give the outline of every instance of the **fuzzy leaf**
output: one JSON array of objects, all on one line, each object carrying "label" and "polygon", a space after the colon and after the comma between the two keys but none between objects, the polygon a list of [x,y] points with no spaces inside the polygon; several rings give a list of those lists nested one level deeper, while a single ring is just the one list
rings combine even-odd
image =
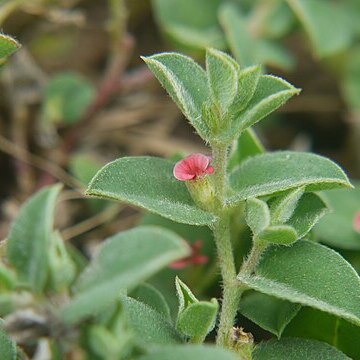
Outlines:
[{"label": "fuzzy leaf", "polygon": [[296,88],[281,78],[270,75],[261,75],[257,84],[255,92],[245,110],[239,115],[237,119],[233,121],[233,131],[235,135],[237,135],[247,128],[253,125],[274,111],[292,97],[300,92],[300,90]]},{"label": "fuzzy leaf", "polygon": [[193,201],[188,191],[184,182],[176,180],[173,174],[173,163],[163,159],[152,157],[125,157],[114,161],[108,164],[97,173],[90,184],[86,194],[106,198],[123,201],[141,207],[175,221],[195,225],[209,225],[215,220],[214,216],[198,208]]},{"label": "fuzzy leaf", "polygon": [[323,243],[343,249],[354,250],[360,250],[360,234],[354,229],[353,222],[355,215],[360,209],[360,189],[358,184],[355,189],[347,190],[340,190],[325,192],[322,194],[331,210],[314,228],[314,232],[317,238]]},{"label": "fuzzy leaf", "polygon": [[209,93],[207,79],[205,71],[189,57],[175,53],[163,53],[155,55],[143,59],[165,89],[203,139],[207,141],[208,135],[208,130],[205,124],[202,120],[202,104],[207,101],[209,97]]},{"label": "fuzzy leaf", "polygon": [[215,298],[207,302],[203,301],[199,301],[195,303],[191,304],[182,312],[178,316],[176,326],[177,330],[188,337],[192,339],[197,339],[202,341],[210,331],[212,331],[215,325],[217,315],[219,306]]},{"label": "fuzzy leaf", "polygon": [[41,190],[34,195],[22,206],[18,216],[12,225],[8,238],[7,249],[7,256],[12,266],[16,269],[19,281],[29,285],[37,292],[44,290],[49,273],[49,249],[52,244],[53,230],[53,219],[56,202],[61,186],[55,185]]},{"label": "fuzzy leaf", "polygon": [[186,284],[179,279],[179,277],[175,277],[175,283],[177,295],[179,302],[179,308],[178,312],[180,313],[187,309],[187,307],[191,305],[192,304],[199,302],[198,301]]},{"label": "fuzzy leaf", "polygon": [[136,342],[142,347],[149,349],[150,346],[159,345],[169,345],[183,342],[183,338],[176,330],[170,322],[155,310],[149,306],[143,303],[129,297],[122,296],[121,301],[124,307],[129,326],[135,333]]},{"label": "fuzzy leaf", "polygon": [[239,72],[238,81],[238,91],[233,103],[230,109],[230,112],[237,114],[241,111],[246,108],[255,93],[260,76],[261,72],[261,66],[252,66],[244,69]]},{"label": "fuzzy leaf", "polygon": [[247,29],[246,19],[244,15],[239,12],[239,7],[232,3],[226,2],[219,8],[219,19],[225,33],[226,39],[232,52],[239,63],[243,66],[250,66],[257,63],[256,52],[256,43],[249,33]]},{"label": "fuzzy leaf", "polygon": [[310,153],[305,153],[285,151],[264,154],[252,157],[245,161],[230,174],[230,183],[235,193],[234,195],[230,197],[229,202],[235,202],[253,197],[268,195],[298,187],[305,186],[307,191],[314,191],[324,189],[329,189],[343,187],[351,187],[349,180],[340,167],[330,160],[321,156]]},{"label": "fuzzy leaf", "polygon": [[323,341],[337,348],[353,359],[358,359],[360,352],[360,336],[359,327],[356,326],[348,322],[333,315],[307,307],[303,307],[296,316],[286,328],[284,331],[283,336],[298,337],[318,340]]},{"label": "fuzzy leaf", "polygon": [[274,225],[268,227],[261,232],[257,236],[257,240],[274,244],[281,245],[290,245],[299,239],[298,235],[295,229],[288,225]]},{"label": "fuzzy leaf", "polygon": [[271,203],[270,208],[272,224],[282,224],[289,220],[289,219],[293,214],[297,205],[299,200],[304,193],[304,187],[299,187],[285,194],[275,198]]},{"label": "fuzzy leaf", "polygon": [[268,206],[264,201],[255,198],[251,198],[246,201],[246,205],[245,218],[248,225],[254,234],[256,235],[260,233],[270,225],[270,214]]},{"label": "fuzzy leaf", "polygon": [[210,93],[213,101],[221,111],[222,114],[225,114],[232,103],[238,91],[238,76],[239,66],[230,56],[220,51],[213,49],[208,49],[206,53],[206,68],[208,77]]},{"label": "fuzzy leaf", "polygon": [[208,47],[212,47],[220,49],[224,48],[225,44],[222,32],[217,23],[217,12],[221,0],[213,0],[210,2],[207,0],[198,0],[195,2],[191,0],[152,0],[153,9],[157,22],[170,40],[175,43],[175,46],[191,50],[198,49],[202,50]]},{"label": "fuzzy leaf", "polygon": [[170,308],[161,292],[151,285],[146,283],[140,285],[131,293],[131,297],[149,306],[164,316],[167,320],[171,320],[170,313]]},{"label": "fuzzy leaf", "polygon": [[1,34],[0,32],[0,59],[5,58],[13,53],[18,50],[21,46],[15,39],[7,35]]},{"label": "fuzzy leaf", "polygon": [[211,360],[238,360],[238,356],[234,353],[224,349],[207,345],[184,345],[180,346],[173,346],[163,347],[150,354],[140,357],[139,360],[204,360],[202,359]]},{"label": "fuzzy leaf", "polygon": [[325,343],[314,340],[293,338],[284,338],[278,341],[272,340],[258,344],[253,353],[253,360],[307,360],[351,360],[347,356],[335,348]]},{"label": "fuzzy leaf", "polygon": [[324,202],[319,196],[313,193],[306,193],[301,197],[293,214],[286,224],[294,228],[298,234],[298,238],[304,237],[313,227],[328,211],[327,205]]},{"label": "fuzzy leaf", "polygon": [[239,277],[239,280],[255,290],[278,298],[305,305],[339,316],[355,324],[360,325],[360,304],[358,300],[360,296],[360,278],[352,267],[336,252],[322,245],[304,240],[300,240],[290,247],[270,247],[263,256],[253,276]]},{"label": "fuzzy leaf", "polygon": [[315,53],[320,57],[324,57],[336,54],[345,49],[349,46],[352,40],[352,27],[350,26],[352,19],[351,15],[342,3],[330,2],[326,0],[286,0],[298,18],[310,38]]},{"label": "fuzzy leaf", "polygon": [[151,276],[170,263],[189,254],[189,249],[182,239],[171,231],[151,226],[144,226],[117,234],[105,241],[102,245],[97,256],[80,277],[76,285],[76,294],[72,302],[62,310],[62,318],[68,322],[74,322],[98,312],[116,300],[123,289],[131,289]]},{"label": "fuzzy leaf", "polygon": [[16,344],[7,334],[3,328],[1,322],[0,325],[0,349],[1,359],[6,360],[16,360],[17,358],[17,353]]},{"label": "fuzzy leaf", "polygon": [[301,307],[301,305],[292,303],[284,300],[257,292],[253,291],[245,294],[244,298],[241,299],[239,311],[244,316],[264,329],[274,334],[280,339],[281,335],[285,328],[296,315]]}]

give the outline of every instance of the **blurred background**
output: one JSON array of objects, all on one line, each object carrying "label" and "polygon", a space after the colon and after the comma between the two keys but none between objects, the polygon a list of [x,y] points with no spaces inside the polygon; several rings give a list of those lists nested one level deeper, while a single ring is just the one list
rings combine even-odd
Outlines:
[{"label": "blurred background", "polygon": [[[283,77],[301,89],[302,93],[254,129],[268,150],[288,149],[321,153],[337,161],[354,180],[360,175],[360,0],[354,0],[128,0],[0,0],[0,30],[16,38],[22,45],[21,49],[0,67],[0,240],[5,237],[21,203],[41,187],[57,182],[65,183],[62,201],[58,209],[57,224],[62,230],[62,237],[86,252],[100,239],[140,222],[156,222],[161,220],[144,218],[134,209],[128,206],[95,199],[84,199],[83,192],[89,180],[102,165],[121,156],[132,155],[151,155],[167,157],[199,151],[208,151],[143,63],[140,57],[164,51],[179,51],[194,57],[199,63],[204,64],[204,49],[209,46],[229,52],[243,67],[259,63],[264,64],[264,71]],[[209,234],[200,236],[194,229],[188,241],[204,240]],[[209,246],[208,255],[213,255]]]},{"label": "blurred background", "polygon": [[[194,255],[173,265],[150,280],[164,295],[175,313],[177,302],[174,292],[174,276],[179,275],[200,298],[218,297],[221,291],[212,235],[208,228],[173,223],[156,215],[144,214],[127,205],[102,200],[86,198],[83,194],[89,181],[101,166],[119,157],[130,155],[150,155],[175,158],[193,152],[209,152],[139,57],[165,51],[177,51],[187,54],[204,66],[204,49],[210,46],[229,52],[243,67],[263,63],[263,71],[283,77],[303,91],[254,129],[267,150],[286,149],[315,152],[329,157],[339,163],[354,181],[360,177],[360,0],[72,0],[0,0],[0,28],[2,32],[14,36],[23,47],[0,65],[0,240],[4,239],[23,202],[33,193],[44,186],[59,182],[65,185],[56,212],[56,225],[74,258],[90,257],[98,244],[110,235],[140,223],[162,225],[177,232],[192,245]],[[328,201],[334,211],[322,220],[312,236],[336,249],[360,271],[360,235],[352,221],[360,209],[360,189],[356,189],[329,193]],[[285,332],[285,336],[319,337],[310,331],[323,323],[318,312],[305,309]],[[238,264],[246,254],[251,241],[250,232],[241,218],[232,229]],[[257,340],[272,337],[240,314],[239,323],[252,332]],[[333,335],[324,336],[329,327],[326,317],[320,339],[331,343]],[[356,358],[360,351],[356,346],[346,352]]]}]

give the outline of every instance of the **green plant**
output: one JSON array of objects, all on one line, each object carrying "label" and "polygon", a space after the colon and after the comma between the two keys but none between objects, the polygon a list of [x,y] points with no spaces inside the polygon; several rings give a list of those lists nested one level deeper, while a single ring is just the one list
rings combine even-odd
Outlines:
[{"label": "green plant", "polygon": [[[300,311],[310,308],[335,322],[342,329],[354,334],[360,323],[360,279],[350,264],[336,252],[310,239],[310,231],[326,211],[327,205],[317,191],[352,187],[346,175],[333,161],[314,154],[285,151],[266,154],[251,127],[300,91],[281,78],[262,74],[259,66],[242,67],[228,55],[213,48],[206,51],[206,72],[189,57],[174,53],[162,53],[143,59],[211,150],[211,155],[193,154],[177,162],[153,157],[124,157],[109,163],[94,176],[87,190],[88,195],[130,203],[175,222],[193,226],[194,231],[211,236],[202,226],[210,228],[215,243],[222,279],[222,295],[220,300],[199,300],[188,286],[177,277],[175,281],[179,305],[174,322],[166,298],[153,286],[142,283],[165,267],[199,261],[198,246],[189,247],[179,235],[162,227],[145,225],[114,235],[104,241],[94,258],[88,264],[73,246],[63,242],[59,233],[53,229],[54,210],[61,186],[55,185],[42,189],[27,201],[13,225],[2,251],[0,274],[0,299],[3,322],[0,334],[0,350],[10,359],[15,359],[21,347],[29,352],[49,352],[53,358],[63,358],[68,355],[92,359],[187,360],[206,358],[223,360],[248,359],[347,359],[345,354],[354,354],[354,346],[340,342],[333,347],[318,340],[287,337],[257,344],[251,334],[244,331],[235,317],[238,310],[257,324],[280,338],[294,318],[301,325]],[[243,260],[236,250],[240,243],[238,227],[245,222],[252,234],[252,247]],[[217,347],[202,344],[215,327]],[[300,337],[294,329],[288,334]],[[8,334],[17,340],[18,347]]]}]

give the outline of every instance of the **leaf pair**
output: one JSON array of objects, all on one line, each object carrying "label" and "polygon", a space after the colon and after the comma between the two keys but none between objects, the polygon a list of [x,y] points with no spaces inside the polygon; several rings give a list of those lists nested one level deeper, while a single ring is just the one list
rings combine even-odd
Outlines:
[{"label": "leaf pair", "polygon": [[242,131],[259,121],[267,115],[275,110],[292,96],[300,91],[280,78],[268,75],[260,75],[260,67],[252,67],[241,70],[239,66],[231,57],[224,53],[213,49],[208,49],[206,59],[207,73],[190,58],[176,53],[162,53],[143,59],[178,106],[203,139],[210,142],[215,141],[228,144],[239,136]]},{"label": "leaf pair", "polygon": [[[172,173],[174,164],[167,160],[151,157],[126,157],[118,159],[102,168],[93,179],[88,188],[87,194],[127,202],[146,209],[177,222],[195,225],[206,225],[211,226],[216,219],[215,216],[197,207],[190,196],[184,183],[176,180]],[[229,180],[232,189],[227,199],[228,206],[235,206],[240,202],[247,199],[267,195],[271,195],[304,186],[307,191],[347,187],[351,187],[348,179],[341,169],[333,162],[323,157],[308,153],[282,152],[276,152],[249,157],[231,172]]]},{"label": "leaf pair", "polygon": [[327,209],[326,205],[318,195],[311,193],[304,194],[304,188],[299,187],[283,195],[273,198],[267,203],[265,201],[254,198],[246,200],[246,220],[254,235],[255,241],[285,245],[289,245],[306,235],[325,213]]}]

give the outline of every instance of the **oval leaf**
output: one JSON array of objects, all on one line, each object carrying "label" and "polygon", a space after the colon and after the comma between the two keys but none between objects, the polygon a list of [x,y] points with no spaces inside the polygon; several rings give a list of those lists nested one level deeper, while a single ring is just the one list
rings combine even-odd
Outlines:
[{"label": "oval leaf", "polygon": [[131,297],[149,306],[161,314],[167,319],[169,320],[171,319],[170,312],[170,308],[161,292],[151,285],[146,283],[140,285],[131,293]]},{"label": "oval leaf", "polygon": [[186,117],[194,127],[202,138],[206,140],[208,136],[208,130],[201,117],[202,111],[202,104],[208,100],[209,96],[208,84],[205,71],[189,57],[175,53],[164,53],[142,58],[181,110]]},{"label": "oval leaf", "polygon": [[16,343],[10,338],[2,327],[1,322],[0,324],[0,349],[1,359],[4,360],[16,360],[17,356]]},{"label": "oval leaf", "polygon": [[331,211],[330,213],[325,215],[323,219],[314,227],[314,232],[318,239],[323,243],[343,249],[354,250],[360,250],[360,234],[354,229],[353,222],[357,212],[360,211],[360,189],[358,186],[354,189],[348,190],[339,190],[323,193],[322,193]]},{"label": "oval leaf", "polygon": [[290,226],[286,225],[273,225],[275,226],[270,226],[257,235],[257,240],[259,241],[266,242],[274,244],[283,245],[289,245],[295,242],[299,238],[297,233],[295,229]]},{"label": "oval leaf", "polygon": [[229,200],[229,202],[235,202],[253,197],[257,197],[272,194],[302,186],[306,186],[306,191],[311,191],[344,187],[352,187],[347,177],[340,167],[330,160],[324,157],[310,153],[305,153],[285,151],[264,154],[252,157],[240,164],[230,175],[230,183],[235,193]]},{"label": "oval leaf", "polygon": [[189,248],[181,238],[171,231],[151,226],[143,226],[124,232],[115,235],[104,242],[98,254],[92,263],[83,273],[76,285],[76,295],[72,302],[61,311],[64,321],[73,322],[97,312],[116,300],[122,290],[134,287],[170,263],[189,254]]},{"label": "oval leaf", "polygon": [[182,336],[178,333],[170,322],[155,310],[143,303],[131,298],[123,296],[121,299],[126,315],[127,321],[130,327],[135,333],[136,342],[141,346],[148,349],[149,345],[166,345],[184,342]]},{"label": "oval leaf", "polygon": [[221,111],[222,114],[226,113],[229,107],[232,103],[237,93],[238,87],[238,72],[239,66],[230,56],[220,51],[213,49],[208,49],[206,53],[206,68],[208,76],[209,86],[213,101]]},{"label": "oval leaf", "polygon": [[42,291],[46,284],[47,278],[49,274],[49,249],[52,244],[53,228],[53,220],[56,200],[61,188],[60,184],[42,189],[31,197],[21,208],[18,216],[12,226],[8,237],[7,248],[7,256],[12,266],[16,269],[19,280],[29,285],[36,291]]},{"label": "oval leaf", "polygon": [[261,232],[265,229],[270,225],[270,214],[269,209],[267,203],[261,200],[254,198],[249,198],[246,203],[245,218],[246,222],[252,231],[255,235]]},{"label": "oval leaf", "polygon": [[309,306],[341,317],[360,326],[360,278],[352,267],[335,251],[316,243],[302,240],[289,247],[271,247],[264,255],[256,269],[254,276],[239,276],[239,280],[257,291],[283,299]]},{"label": "oval leaf", "polygon": [[205,339],[206,335],[214,328],[219,306],[217,301],[214,298],[211,302],[199,301],[195,303],[189,305],[183,312],[179,313],[177,320],[176,327],[178,331],[189,337],[194,341],[201,342]]},{"label": "oval leaf", "polygon": [[272,340],[260,343],[255,349],[253,353],[253,360],[307,360],[351,360],[347,356],[335,348],[325,343],[314,340],[291,338],[284,338],[280,341]]},{"label": "oval leaf", "polygon": [[236,354],[221,348],[216,348],[211,346],[189,345],[185,345],[181,346],[170,346],[162,348],[155,352],[141,357],[138,360],[200,360],[206,359],[207,360],[238,360],[239,358]]},{"label": "oval leaf", "polygon": [[260,77],[254,94],[244,111],[239,116],[233,125],[237,135],[238,134],[245,129],[253,125],[274,111],[292,97],[300,92],[300,90],[296,88],[286,81],[278,77],[270,75],[261,75]]},{"label": "oval leaf", "polygon": [[97,173],[90,184],[86,194],[117,200],[124,201],[156,213],[174,221],[195,225],[209,225],[215,220],[213,215],[198,208],[193,201],[188,191],[184,182],[176,180],[173,174],[173,163],[164,159],[152,157],[124,157],[108,164]]},{"label": "oval leaf", "polygon": [[288,301],[257,292],[252,291],[245,294],[244,298],[241,299],[239,311],[244,316],[264,329],[274,334],[279,338],[284,330],[285,328],[296,315],[300,309],[302,305],[292,303]]},{"label": "oval leaf", "polygon": [[15,39],[9,36],[0,33],[0,59],[4,58],[10,55],[20,48],[21,46]]}]

